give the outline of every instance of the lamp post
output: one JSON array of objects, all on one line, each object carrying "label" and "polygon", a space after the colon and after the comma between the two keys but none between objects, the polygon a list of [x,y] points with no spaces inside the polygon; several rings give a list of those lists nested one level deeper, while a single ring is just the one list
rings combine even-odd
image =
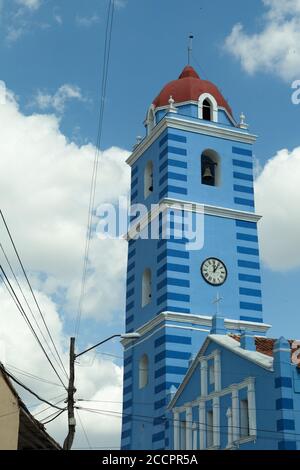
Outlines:
[{"label": "lamp post", "polygon": [[75,406],[74,396],[76,389],[74,385],[75,379],[75,360],[79,357],[86,353],[111,340],[117,337],[122,338],[120,339],[136,340],[141,337],[139,333],[133,332],[134,333],[115,334],[111,336],[89,348],[77,354],[75,352],[75,338],[73,337],[70,338],[70,345],[69,364],[70,374],[69,376],[67,405],[68,413],[68,434],[64,442],[63,447],[64,450],[70,450],[72,446],[75,434],[76,422],[74,414],[74,404]]}]

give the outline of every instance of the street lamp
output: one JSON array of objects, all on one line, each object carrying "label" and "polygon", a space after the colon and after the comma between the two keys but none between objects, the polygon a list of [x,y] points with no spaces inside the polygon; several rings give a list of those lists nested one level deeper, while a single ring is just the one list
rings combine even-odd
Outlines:
[{"label": "street lamp", "polygon": [[74,396],[76,389],[74,386],[75,378],[75,360],[79,357],[86,353],[111,340],[117,337],[133,341],[139,339],[141,335],[136,332],[131,332],[133,333],[115,334],[98,343],[91,347],[77,354],[75,352],[75,338],[73,337],[70,338],[70,359],[69,357],[70,372],[68,388],[68,397],[67,401],[68,407],[68,434],[64,442],[63,447],[64,450],[70,450],[72,446],[75,434],[76,421],[74,414],[74,403],[75,405]]}]

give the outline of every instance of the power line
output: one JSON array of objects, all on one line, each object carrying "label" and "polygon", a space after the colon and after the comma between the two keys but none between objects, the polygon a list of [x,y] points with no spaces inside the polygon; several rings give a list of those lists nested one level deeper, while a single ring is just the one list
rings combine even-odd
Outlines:
[{"label": "power line", "polygon": [[21,259],[15,243],[2,211],[3,210],[0,210],[0,214],[8,235],[20,265],[24,276],[28,285],[33,298],[47,332],[49,336],[51,342],[58,357],[59,361],[66,376],[68,379],[68,376],[65,368],[56,346],[50,331],[48,327],[43,314],[39,305],[36,297],[33,290],[26,272],[25,268]]},{"label": "power line", "polygon": [[106,23],[105,40],[103,62],[101,93],[98,130],[91,182],[90,187],[90,194],[88,212],[87,226],[85,246],[83,261],[83,269],[77,317],[75,324],[75,337],[78,337],[83,307],[83,302],[85,294],[88,268],[88,261],[92,228],[93,215],[93,211],[95,200],[96,187],[98,171],[100,150],[102,138],[103,121],[104,115],[106,93],[111,45],[112,30],[113,24],[115,3],[114,0],[110,0],[108,6]]},{"label": "power line", "polygon": [[[67,408],[64,409],[60,411],[57,411],[53,413],[46,418],[43,419],[42,422],[43,425],[46,425],[58,418],[61,414],[65,412]],[[44,419],[47,419],[47,421],[44,421]],[[48,419],[49,418],[51,419]]]},{"label": "power line", "polygon": [[64,388],[66,388],[60,376],[54,366],[46,351],[43,346],[27,316],[9,280],[2,266],[0,264],[0,270],[2,274],[0,272],[0,278],[8,291],[18,309],[25,320],[37,341],[39,345],[43,351],[47,359],[51,366]]},{"label": "power line", "polygon": [[[51,408],[53,407],[51,406],[49,406],[45,408],[44,409],[39,411],[39,412],[33,414],[34,418],[35,417],[45,412]],[[54,403],[54,405],[58,405],[60,403],[65,401],[65,395],[64,398],[62,398],[61,397],[62,395],[57,396],[59,397],[55,397],[50,400],[56,400],[57,398],[61,398],[61,399]]]},{"label": "power line", "polygon": [[48,380],[25,371],[9,364],[6,364],[5,367],[9,369],[13,369],[15,373],[25,376],[32,379],[37,380],[43,383],[56,386],[63,387],[62,385]]},{"label": "power line", "polygon": [[[121,419],[122,415],[131,416],[133,421],[139,421],[144,422],[149,424],[153,424],[153,417],[144,415],[133,414],[129,414],[118,412],[111,410],[100,410],[80,407],[79,409],[87,411],[92,413],[114,417]],[[161,417],[162,425],[167,421],[174,423],[179,422],[177,423],[195,424],[205,426],[208,424],[206,423],[195,420],[196,421],[186,421],[176,420],[173,418],[169,418],[165,417]],[[278,434],[280,437],[283,432],[265,429],[256,428],[255,431],[260,432]],[[210,429],[216,428],[220,429],[224,428],[228,429],[228,425],[209,425]],[[267,439],[277,441],[282,437],[274,438],[276,437],[260,436],[264,439]],[[289,434],[292,436],[300,436],[300,433],[294,433],[292,432],[288,433],[284,430],[284,434]],[[239,426],[230,426],[234,429],[244,429]],[[226,434],[228,433],[220,430],[220,434]],[[188,429],[193,429],[193,427],[185,427]],[[254,429],[249,428],[249,431],[254,431]],[[296,442],[300,441],[298,438]]]},{"label": "power line", "polygon": [[59,410],[64,410],[64,409],[59,407],[56,405],[51,403],[47,400],[41,397],[36,393],[17,379],[10,373],[6,370],[0,365],[0,369],[2,369],[3,373],[4,374],[5,374],[10,378],[16,383],[23,388],[28,392],[34,396],[39,400],[49,405],[50,406]]},{"label": "power line", "polygon": [[76,410],[76,413],[80,422],[85,438],[90,450],[94,450],[93,449],[90,442],[84,426],[79,412],[80,411]]},{"label": "power line", "polygon": [[[57,359],[49,345],[46,339],[30,306],[25,295],[16,275],[10,262],[8,257],[2,244],[0,242],[0,248],[3,254],[12,274],[15,281],[30,312],[35,322],[35,323],[39,330],[46,344],[54,359],[60,368],[61,368],[61,364],[60,363]],[[63,372],[65,371],[62,368]]]}]

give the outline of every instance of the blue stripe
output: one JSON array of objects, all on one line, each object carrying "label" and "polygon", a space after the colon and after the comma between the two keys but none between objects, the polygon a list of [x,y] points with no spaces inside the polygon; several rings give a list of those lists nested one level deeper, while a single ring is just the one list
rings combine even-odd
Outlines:
[{"label": "blue stripe", "polygon": [[159,353],[160,354],[155,355],[155,363],[156,363],[164,359],[177,359],[184,360],[188,361],[190,359],[191,355],[191,353],[179,351],[165,350]]},{"label": "blue stripe", "polygon": [[250,150],[245,149],[238,147],[233,147],[232,150],[232,152],[239,155],[252,156],[252,151]]},{"label": "blue stripe", "polygon": [[294,404],[293,399],[287,398],[281,398],[276,400],[276,409],[279,410],[285,409],[285,410],[289,409],[290,410],[294,409]]},{"label": "blue stripe", "polygon": [[179,301],[180,302],[189,302],[190,300],[190,296],[188,295],[174,293],[168,292],[166,293],[157,299],[157,305],[159,305],[163,302],[167,300]]},{"label": "blue stripe", "polygon": [[131,430],[126,430],[128,431],[123,431],[122,434],[121,438],[124,439],[131,436]]},{"label": "blue stripe", "polygon": [[242,228],[257,229],[257,224],[253,222],[249,222],[245,221],[236,220],[236,226]]},{"label": "blue stripe", "polygon": [[171,366],[165,366],[155,371],[155,378],[158,378],[162,376],[163,375],[168,374],[185,375],[187,371],[187,368],[185,367]]},{"label": "blue stripe", "polygon": [[262,294],[261,290],[252,289],[246,288],[240,288],[239,291],[240,295],[250,296],[257,297],[262,297]]},{"label": "blue stripe", "polygon": [[134,294],[134,288],[133,288],[129,290],[127,292],[127,299]]},{"label": "blue stripe", "polygon": [[180,383],[176,383],[176,384],[172,382],[164,382],[161,384],[156,386],[155,388],[155,392],[156,394],[162,392],[162,391],[166,391],[170,390],[171,387],[174,386],[177,388],[180,386]]},{"label": "blue stripe", "polygon": [[164,415],[161,416],[157,417],[156,416],[153,420],[153,426],[165,425],[166,419]]},{"label": "blue stripe", "polygon": [[166,264],[159,269],[158,268],[157,274],[158,276],[165,272],[165,271],[178,272],[185,273],[189,273],[189,266],[185,265],[181,265],[169,263]]},{"label": "blue stripe", "polygon": [[169,179],[172,179],[178,181],[182,181],[187,182],[187,176],[185,175],[172,172],[167,172],[159,181],[160,186],[162,184]]},{"label": "blue stripe", "polygon": [[123,395],[125,395],[132,392],[132,384],[128,386],[123,389]]},{"label": "blue stripe", "polygon": [[289,451],[293,450],[297,450],[297,445],[296,441],[288,440],[278,441],[278,450],[289,450]]},{"label": "blue stripe", "polygon": [[238,266],[240,267],[252,269],[260,269],[260,264],[255,262],[246,261],[242,260],[238,260]]},{"label": "blue stripe", "polygon": [[289,377],[277,377],[275,380],[275,388],[292,388],[292,379]]},{"label": "blue stripe", "polygon": [[131,194],[131,201],[132,201],[137,197],[138,193],[138,191],[135,191],[135,192]]},{"label": "blue stripe", "polygon": [[170,185],[168,185],[159,193],[159,197],[161,198],[167,194],[169,192],[175,193],[176,194],[180,194],[187,195],[187,189],[185,188],[178,187]]},{"label": "blue stripe", "polygon": [[169,159],[167,162],[169,166],[171,166],[181,168],[187,169],[188,165],[187,166],[187,162],[185,162],[178,160]]},{"label": "blue stripe", "polygon": [[157,347],[165,343],[185,344],[190,345],[191,345],[191,339],[190,337],[171,335],[162,335],[161,337],[155,340],[155,347]]},{"label": "blue stripe", "polygon": [[168,310],[169,312],[180,313],[190,313],[190,309],[189,308],[175,307],[168,305],[167,306],[164,310]]},{"label": "blue stripe", "polygon": [[128,371],[128,372],[124,374],[124,381],[125,381],[130,378],[132,377],[132,371]]},{"label": "blue stripe", "polygon": [[245,316],[240,316],[240,320],[243,321],[253,322],[258,323],[263,323],[263,320],[260,318],[251,317]]},{"label": "blue stripe", "polygon": [[253,165],[252,162],[250,162],[239,160],[233,159],[233,165],[239,167],[251,169],[253,169]]},{"label": "blue stripe", "polygon": [[136,180],[132,180],[131,185],[131,189],[133,189],[138,183],[138,178],[134,179]]},{"label": "blue stripe", "polygon": [[152,441],[153,443],[156,442],[160,441],[165,439],[165,433],[166,432],[162,431],[158,433],[157,433],[152,436]]},{"label": "blue stripe", "polygon": [[281,419],[277,420],[277,431],[285,431],[289,430],[290,431],[294,431],[295,429],[295,421],[292,419]]},{"label": "blue stripe", "polygon": [[252,182],[253,180],[253,176],[248,174],[238,172],[234,172],[233,174],[234,178]]},{"label": "blue stripe", "polygon": [[127,311],[132,309],[134,306],[134,301],[130,302],[126,307],[126,309]]},{"label": "blue stripe", "polygon": [[253,207],[254,209],[255,205],[254,200],[250,200],[242,198],[234,198],[234,203],[240,205],[251,207]]},{"label": "blue stripe", "polygon": [[238,246],[237,248],[237,252],[241,254],[253,255],[254,256],[259,256],[259,250],[257,249],[245,247]]},{"label": "blue stripe", "polygon": [[257,283],[261,283],[261,278],[262,277],[258,276],[243,274],[239,274],[239,280],[241,281]]},{"label": "blue stripe", "polygon": [[126,318],[126,325],[127,325],[133,322],[134,320],[134,315],[132,315]]},{"label": "blue stripe", "polygon": [[128,272],[135,268],[135,263],[134,262],[132,263],[129,265],[128,264],[127,271]]},{"label": "blue stripe", "polygon": [[128,260],[135,256],[136,254],[136,250],[134,249],[133,251],[128,254]]},{"label": "blue stripe", "polygon": [[248,241],[258,243],[258,237],[254,235],[243,234],[241,233],[237,233],[236,238],[239,240]]},{"label": "blue stripe", "polygon": [[160,147],[169,140],[173,141],[182,142],[180,143],[185,143],[187,142],[187,138],[186,137],[175,134],[168,133],[170,134],[167,134],[160,140],[159,145]]},{"label": "blue stripe", "polygon": [[135,166],[135,168],[132,168],[131,175],[132,178],[137,174],[138,170],[138,166]]},{"label": "blue stripe", "polygon": [[240,302],[240,307],[242,310],[246,310],[257,311],[262,312],[262,306],[263,305],[259,304],[244,302]]},{"label": "blue stripe", "polygon": [[170,249],[165,249],[157,258],[157,262],[161,262],[160,261],[168,256],[169,257],[174,257],[184,259],[189,259],[189,252]]},{"label": "blue stripe", "polygon": [[165,278],[164,280],[157,284],[157,289],[159,290],[168,285],[171,286],[176,286],[188,288],[190,287],[190,282],[189,280],[179,279],[169,278]]},{"label": "blue stripe", "polygon": [[132,277],[127,278],[127,286],[135,280],[135,275],[130,276]]},{"label": "blue stripe", "polygon": [[132,356],[127,357],[129,358],[124,359],[124,367],[125,367],[130,364],[131,364],[132,360]]},{"label": "blue stripe", "polygon": [[254,190],[253,187],[249,187],[240,185],[234,185],[233,187],[235,192],[241,192],[250,194],[254,194]]},{"label": "blue stripe", "polygon": [[187,176],[185,175],[172,172],[167,172],[159,181],[160,186],[162,184],[169,179],[177,180],[178,181],[182,181],[186,182],[187,180]]},{"label": "blue stripe", "polygon": [[163,399],[155,402],[154,405],[155,410],[159,409],[165,406],[166,406],[166,398]]},{"label": "blue stripe", "polygon": [[130,399],[123,403],[123,409],[127,409],[127,408],[131,407],[133,402],[132,399]]},{"label": "blue stripe", "polygon": [[132,418],[130,414],[129,416],[123,416],[123,420],[121,421],[123,421],[123,425],[124,425],[130,422]]}]

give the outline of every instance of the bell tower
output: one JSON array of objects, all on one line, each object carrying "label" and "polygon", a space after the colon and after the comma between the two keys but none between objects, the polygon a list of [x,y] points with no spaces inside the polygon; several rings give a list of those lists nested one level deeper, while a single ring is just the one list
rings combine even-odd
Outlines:
[{"label": "bell tower", "polygon": [[[131,204],[144,204],[149,214],[133,218],[128,236],[126,332],[138,331],[141,336],[137,342],[124,341],[124,376],[122,442],[122,449],[168,449],[168,422],[165,411],[171,395],[180,385],[188,368],[190,359],[197,353],[206,337],[217,323],[213,319],[214,311],[213,300],[222,298],[221,310],[227,331],[238,334],[246,330],[264,336],[269,326],[263,323],[263,314],[257,224],[260,218],[255,212],[253,180],[253,145],[256,139],[249,131],[243,114],[240,123],[235,122],[231,108],[218,89],[213,83],[201,79],[192,66],[186,66],[177,80],[169,82],[154,100],[148,111],[146,121],[146,136],[135,148],[127,163],[131,166]],[[192,245],[186,231],[186,226],[196,224],[197,245]],[[157,225],[158,237],[151,236],[150,221]]]}]

